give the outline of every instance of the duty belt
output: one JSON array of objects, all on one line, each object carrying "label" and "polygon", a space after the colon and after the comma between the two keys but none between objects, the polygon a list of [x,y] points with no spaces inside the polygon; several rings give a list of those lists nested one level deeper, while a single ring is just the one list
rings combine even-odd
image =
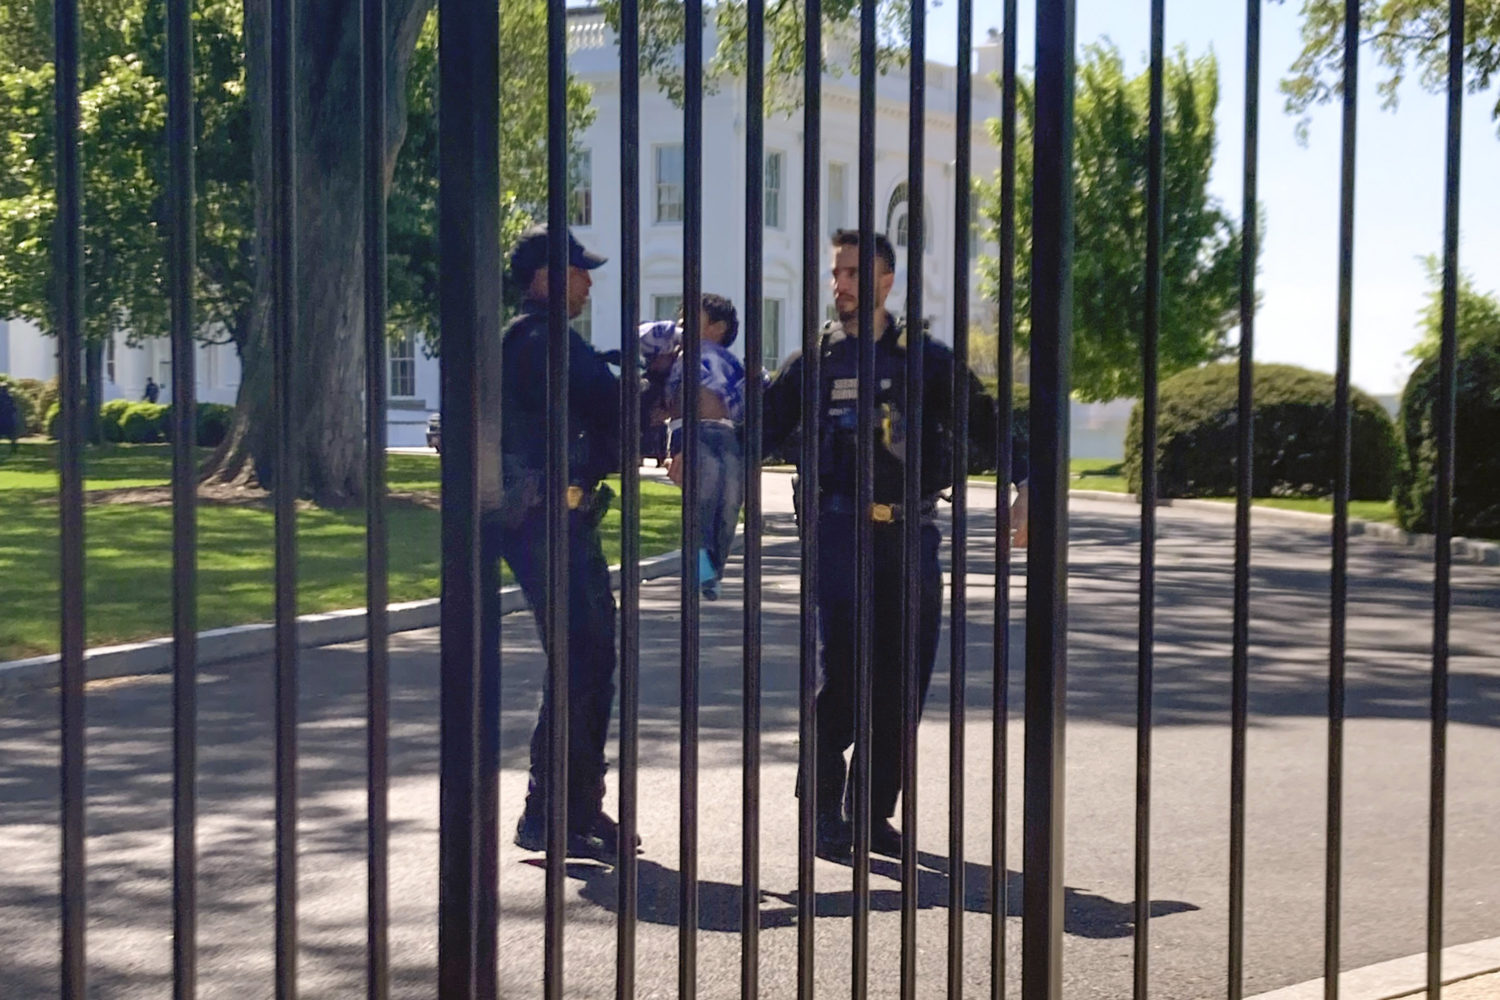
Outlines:
[{"label": "duty belt", "polygon": [[[891,504],[875,502],[869,506],[868,513],[870,520],[878,524],[888,524],[900,522],[905,519],[906,509],[901,503]],[[859,508],[852,497],[838,494],[826,494],[821,497],[821,504],[823,511],[833,514],[852,514]],[[936,514],[936,500],[932,498],[924,498],[918,510],[918,516],[924,520],[931,520]]]}]

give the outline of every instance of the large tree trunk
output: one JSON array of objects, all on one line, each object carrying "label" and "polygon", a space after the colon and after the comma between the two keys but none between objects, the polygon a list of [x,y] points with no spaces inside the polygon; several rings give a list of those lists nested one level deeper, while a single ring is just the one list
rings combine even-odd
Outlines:
[{"label": "large tree trunk", "polygon": [[[296,158],[298,311],[293,356],[291,469],[274,468],[271,450],[276,423],[271,394],[270,266],[271,254],[269,0],[245,0],[247,91],[252,113],[256,199],[256,290],[242,354],[242,377],[234,428],[209,466],[210,478],[270,487],[282,476],[290,476],[299,494],[325,506],[360,502],[364,485],[362,203],[362,169],[359,0],[327,0],[298,6]],[[387,193],[406,126],[406,78],[419,29],[434,0],[388,0],[387,144],[385,178]]]}]

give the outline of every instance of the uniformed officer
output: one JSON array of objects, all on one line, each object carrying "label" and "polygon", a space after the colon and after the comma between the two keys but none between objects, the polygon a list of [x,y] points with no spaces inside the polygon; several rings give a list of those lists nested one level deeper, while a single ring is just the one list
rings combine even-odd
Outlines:
[{"label": "uniformed officer", "polygon": [[[875,448],[872,510],[856,507],[858,458],[859,231],[841,230],[833,235],[831,283],[838,322],[827,325],[822,340],[820,411],[815,420],[820,442],[820,561],[818,579],[821,667],[816,705],[816,799],[818,855],[836,860],[848,857],[852,842],[850,822],[844,812],[847,769],[844,754],[854,741],[856,683],[855,634],[858,581],[854,573],[858,518],[872,518],[874,575],[873,616],[871,784],[871,850],[899,857],[902,838],[891,823],[900,791],[904,632],[902,593],[908,572],[920,578],[917,678],[920,704],[925,699],[936,656],[942,608],[942,585],[935,514],[937,495],[952,483],[955,357],[946,346],[909,330],[882,308],[894,282],[895,252],[887,237],[875,233]],[[906,409],[906,352],[914,341],[925,352],[919,510],[904,510]],[[773,450],[801,424],[801,355],[791,358],[766,393],[764,404],[764,448]],[[970,372],[970,428],[976,443],[992,451],[997,429],[994,403]],[[1018,455],[1010,477],[1022,486],[1012,514],[1012,530],[1023,545],[1026,512],[1025,455]],[[902,522],[911,517],[922,519],[916,566],[905,567]]]},{"label": "uniformed officer", "polygon": [[[614,693],[615,605],[598,529],[612,495],[601,479],[617,469],[620,455],[619,381],[602,356],[570,327],[568,377],[568,616],[569,668],[568,855],[614,861],[618,852],[618,825],[601,810],[606,766],[604,752]],[[547,591],[546,473],[547,363],[549,290],[547,227],[537,226],[524,233],[509,257],[509,279],[522,295],[521,313],[507,326],[502,339],[501,448],[502,498],[498,514],[486,522],[484,567],[494,575],[496,555],[503,556],[526,594],[544,638]],[[515,843],[528,851],[545,849],[548,783],[550,675],[531,742],[530,786],[516,832]],[[584,249],[569,231],[566,305],[570,319],[580,314],[588,298],[592,271],[606,260]],[[484,616],[495,623],[483,638],[485,652],[498,660],[498,615]],[[483,583],[486,600],[497,590],[498,578]]]}]

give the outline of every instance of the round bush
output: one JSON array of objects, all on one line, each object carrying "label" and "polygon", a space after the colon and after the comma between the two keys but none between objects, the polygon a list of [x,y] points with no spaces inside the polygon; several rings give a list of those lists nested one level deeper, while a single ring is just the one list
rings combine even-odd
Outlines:
[{"label": "round bush", "polygon": [[210,403],[199,403],[196,410],[197,442],[198,447],[216,447],[223,442],[233,424],[234,407],[226,404]]},{"label": "round bush", "polygon": [[[198,403],[195,407],[195,444],[199,447],[217,447],[223,440],[232,424],[234,408],[228,405],[215,403]],[[169,404],[161,406],[160,430],[161,440],[173,441],[173,407]]]},{"label": "round bush", "polygon": [[122,442],[124,438],[121,422],[124,415],[132,404],[131,400],[117,399],[102,404],[100,411],[100,419],[101,433],[106,441],[114,443]]},{"label": "round bush", "polygon": [[[1266,364],[1254,366],[1254,437],[1252,495],[1326,497],[1335,490],[1337,463],[1336,423],[1334,419],[1335,377],[1289,365]],[[1164,380],[1159,388],[1158,475],[1161,497],[1226,496],[1236,493],[1238,442],[1238,362],[1215,364],[1183,372]],[[1367,393],[1351,389],[1351,499],[1384,500],[1392,495],[1398,456],[1393,422],[1381,405]],[[1138,403],[1131,414],[1126,441],[1125,473],[1130,491],[1139,492],[1141,479],[1142,411]]]},{"label": "round bush", "polygon": [[59,403],[53,401],[45,413],[43,424],[47,436],[55,440],[60,438],[60,408]]},{"label": "round bush", "polygon": [[142,402],[134,402],[126,409],[121,421],[122,438],[127,443],[150,443],[162,440],[167,406]]},{"label": "round bush", "polygon": [[[1453,534],[1500,539],[1500,412],[1500,347],[1474,343],[1459,352],[1457,368],[1456,431],[1454,445]],[[1440,376],[1438,359],[1423,362],[1411,376],[1402,397],[1401,420],[1406,453],[1394,495],[1400,524],[1409,531],[1432,532],[1434,527],[1438,441],[1436,418]]]}]

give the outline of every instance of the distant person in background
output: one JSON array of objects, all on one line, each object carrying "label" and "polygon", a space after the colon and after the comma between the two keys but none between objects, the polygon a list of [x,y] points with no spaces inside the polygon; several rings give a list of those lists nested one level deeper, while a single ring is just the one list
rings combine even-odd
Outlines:
[{"label": "distant person in background", "polygon": [[8,387],[4,382],[0,382],[0,439],[7,438],[11,441],[10,453],[14,454],[18,447],[18,439],[21,429],[20,412]]},{"label": "distant person in background", "polygon": [[158,400],[160,392],[160,387],[152,378],[148,376],[143,395],[143,399],[149,403],[155,404]]}]

